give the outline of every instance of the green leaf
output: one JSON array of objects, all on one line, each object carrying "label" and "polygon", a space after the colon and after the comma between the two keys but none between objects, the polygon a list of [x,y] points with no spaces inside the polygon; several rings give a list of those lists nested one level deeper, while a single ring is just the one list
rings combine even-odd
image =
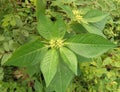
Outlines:
[{"label": "green leaf", "polygon": [[67,17],[73,18],[74,15],[72,11],[71,7],[64,5],[60,5],[59,4],[60,8],[62,8],[64,12],[69,16]]},{"label": "green leaf", "polygon": [[108,18],[105,18],[102,20],[98,22],[94,23],[92,23],[92,25],[100,30],[103,30],[105,28],[105,24],[106,24],[109,19],[110,21],[110,17],[106,17]]},{"label": "green leaf", "polygon": [[58,60],[58,55],[56,50],[54,49],[52,49],[48,51],[45,55],[40,65],[40,67],[46,82],[46,86],[48,87],[48,86],[55,75],[57,70]]},{"label": "green leaf", "polygon": [[48,18],[44,15],[41,15],[41,19],[40,17],[38,23],[37,27],[39,34],[45,38],[45,39],[49,40],[54,39],[63,38],[63,37],[65,34],[66,30],[66,26],[63,20],[61,19],[57,19],[54,24],[54,22],[53,22]]},{"label": "green leaf", "polygon": [[105,37],[102,31],[102,30],[99,29],[92,24],[82,24],[83,27],[90,33],[96,34],[101,36]]},{"label": "green leaf", "polygon": [[3,64],[8,61],[8,60],[12,55],[12,53],[8,53],[4,54],[1,60],[1,65],[5,65]]},{"label": "green leaf", "polygon": [[56,74],[54,78],[51,82],[50,86],[48,87],[52,88],[57,92],[66,92],[66,90],[69,85],[71,81],[74,76],[74,75],[71,70],[62,63],[60,63],[58,67],[58,69]]},{"label": "green leaf", "polygon": [[92,10],[88,11],[84,17],[87,22],[97,22],[102,20],[106,18],[109,14],[102,12],[98,10]]},{"label": "green leaf", "polygon": [[73,52],[68,49],[64,47],[60,48],[61,57],[62,57],[64,61],[73,72],[77,75],[77,60],[76,56]]},{"label": "green leaf", "polygon": [[42,18],[39,18],[37,25],[37,27],[39,34],[43,37],[48,40],[52,39],[53,37],[52,33],[54,32],[52,31],[56,29],[53,28],[53,24],[52,21],[43,14],[44,15],[40,14],[42,15],[38,15]]},{"label": "green leaf", "polygon": [[[61,38],[62,39],[64,36],[65,34],[67,29],[67,27],[64,21],[61,19],[60,18],[56,20],[55,24],[53,25],[54,26],[54,30],[55,30],[54,33],[56,38]],[[56,29],[56,30],[55,29]]]},{"label": "green leaf", "polygon": [[89,58],[94,57],[100,55],[104,53],[108,50],[114,47],[115,45],[106,39],[98,35],[92,34],[82,34],[74,36],[67,40],[68,43],[67,46],[69,48],[76,53],[82,56]]},{"label": "green leaf", "polygon": [[43,87],[41,83],[36,79],[35,82],[34,89],[35,87],[35,92],[43,92]]},{"label": "green leaf", "polygon": [[51,33],[53,30],[53,24],[50,19],[45,16],[45,5],[43,1],[44,0],[36,0],[36,16],[38,21],[37,26],[38,31],[42,37],[43,36],[45,39],[49,39],[48,40],[52,38],[52,33]]},{"label": "green leaf", "polygon": [[84,28],[86,27],[82,27],[84,26],[79,23],[75,22],[76,23],[72,23],[71,26],[74,32],[75,31],[77,33],[86,33],[88,31]]},{"label": "green leaf", "polygon": [[63,20],[61,19],[57,19],[55,22],[55,23],[51,21],[47,16],[46,18],[45,11],[45,2],[44,4],[43,0],[37,0],[37,4],[36,9],[37,7],[36,11],[37,21],[38,19],[37,27],[39,34],[43,37],[48,40],[59,38],[62,38],[64,35],[66,30],[66,26]]},{"label": "green leaf", "polygon": [[107,21],[107,19],[104,19],[104,20],[94,23],[85,24],[81,23],[83,24],[77,23],[72,23],[71,26],[74,31],[78,33],[86,33],[87,32],[92,33],[105,37],[104,33],[103,35],[103,30]]},{"label": "green leaf", "polygon": [[39,62],[40,62],[40,57],[41,59],[40,54],[41,48],[44,46],[43,43],[41,43],[40,39],[37,39],[37,40],[30,42],[24,45],[19,48],[13,53],[12,57],[8,59],[8,61],[4,64],[7,65],[22,66],[22,67],[27,66],[33,65]]},{"label": "green leaf", "polygon": [[[64,1],[57,0],[59,1],[53,1],[52,5],[55,6],[57,6],[61,8],[63,10],[60,10],[66,13],[68,17],[73,18],[74,14],[73,15],[72,8],[69,6],[62,3],[67,3],[67,1],[66,0]],[[71,0],[70,0],[71,2],[73,1]]]},{"label": "green leaf", "polygon": [[36,0],[36,16],[38,20],[41,16],[40,17],[41,14],[45,14],[45,9],[46,3],[45,5],[44,0]]},{"label": "green leaf", "polygon": [[38,74],[40,71],[39,64],[34,64],[36,65],[26,67],[25,72],[30,76],[28,77],[33,77],[34,74]]},{"label": "green leaf", "polygon": [[10,21],[10,24],[13,26],[17,25],[16,24],[16,20],[14,19]]},{"label": "green leaf", "polygon": [[0,68],[0,81],[2,81],[4,76],[3,68],[1,66]]},{"label": "green leaf", "polygon": [[91,58],[87,58],[79,55],[77,54],[76,53],[77,59],[77,60],[79,63],[84,62],[91,62],[93,60]]},{"label": "green leaf", "polygon": [[8,42],[4,42],[3,45],[5,51],[10,51],[9,45]]},{"label": "green leaf", "polygon": [[45,1],[43,0],[36,0],[37,6],[36,7],[36,11],[37,21],[38,19],[37,27],[39,34],[43,37],[48,40],[59,38],[63,38],[64,35],[66,30],[66,26],[64,22],[61,18],[57,19],[55,22],[51,21],[51,19],[47,17],[46,18],[45,11],[45,6],[46,8]]},{"label": "green leaf", "polygon": [[0,35],[0,41],[4,41],[5,37],[2,35]]}]

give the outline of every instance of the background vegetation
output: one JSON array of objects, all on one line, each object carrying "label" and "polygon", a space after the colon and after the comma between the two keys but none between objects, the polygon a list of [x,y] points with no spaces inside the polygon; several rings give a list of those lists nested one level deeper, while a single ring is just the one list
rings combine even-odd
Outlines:
[{"label": "background vegetation", "polygon": [[[63,2],[65,5],[69,5],[73,7],[76,6],[80,9],[83,14],[87,12],[90,9],[97,9],[103,11],[104,11],[110,14],[111,15],[105,19],[107,20],[104,20],[105,24],[106,24],[104,29],[102,30],[104,34],[109,40],[118,45],[118,47],[114,48],[115,49],[109,51],[103,55],[95,58],[93,59],[80,58],[79,61],[79,72],[78,76],[75,76],[68,88],[66,92],[120,92],[120,38],[120,11],[119,13],[120,7],[120,1],[118,0],[46,0],[47,4],[46,8],[46,12],[48,16],[53,16],[51,20],[55,20],[56,16],[61,15],[65,18],[66,21],[70,21],[67,15],[62,11],[58,11],[58,6],[63,8],[65,7],[60,6]],[[41,91],[43,88],[45,92],[52,92],[51,89],[47,89],[40,83],[44,80],[42,74],[38,73],[38,67],[33,67],[35,66],[29,67],[34,71],[29,71],[29,69],[27,68],[23,68],[12,66],[5,66],[3,65],[17,48],[26,43],[33,40],[39,36],[39,34],[36,29],[37,25],[36,12],[36,1],[34,0],[0,0],[0,92],[43,92]],[[78,29],[76,25],[75,29],[73,25],[73,27],[76,31],[71,32],[71,28],[68,27],[71,34],[76,33],[81,33]]]}]

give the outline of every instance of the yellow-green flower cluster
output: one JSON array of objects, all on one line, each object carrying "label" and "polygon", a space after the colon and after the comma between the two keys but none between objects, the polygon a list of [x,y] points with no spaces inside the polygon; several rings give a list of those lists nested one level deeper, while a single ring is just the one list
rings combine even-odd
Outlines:
[{"label": "yellow-green flower cluster", "polygon": [[59,39],[57,40],[53,40],[53,39],[49,41],[49,46],[52,48],[59,48],[63,46],[64,46],[64,40]]},{"label": "yellow-green flower cluster", "polygon": [[74,15],[74,21],[76,21],[80,23],[86,23],[87,25],[87,21],[85,21],[85,20],[81,14],[82,14],[80,11],[76,10],[72,10],[72,11]]}]

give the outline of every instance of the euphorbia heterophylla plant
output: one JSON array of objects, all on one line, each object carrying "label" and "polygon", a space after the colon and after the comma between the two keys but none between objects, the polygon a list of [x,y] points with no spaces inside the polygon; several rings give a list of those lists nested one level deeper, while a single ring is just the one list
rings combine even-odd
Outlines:
[{"label": "euphorbia heterophylla plant", "polygon": [[72,79],[74,75],[77,75],[77,69],[78,63],[77,58],[77,54],[84,57],[91,58],[95,57],[102,54],[108,50],[114,47],[115,45],[103,37],[98,35],[89,33],[85,33],[74,35],[70,37],[68,37],[64,36],[70,33],[67,33],[67,29],[66,25],[67,25],[63,20],[62,18],[56,18],[56,21],[53,21],[45,15],[45,6],[46,6],[45,2],[42,2],[42,0],[37,0],[37,10],[37,18],[38,22],[37,27],[39,33],[44,39],[45,40],[39,38],[34,40],[34,41],[27,43],[16,50],[13,54],[8,60],[5,64],[6,65],[11,65],[23,67],[32,66],[39,64],[40,65],[40,69],[44,77],[46,83],[46,87],[50,87],[57,92],[65,92],[67,87]]}]

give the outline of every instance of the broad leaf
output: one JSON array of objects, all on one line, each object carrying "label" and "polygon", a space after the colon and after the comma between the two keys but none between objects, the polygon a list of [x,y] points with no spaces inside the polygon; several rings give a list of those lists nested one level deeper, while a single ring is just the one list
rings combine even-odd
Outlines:
[{"label": "broad leaf", "polygon": [[92,25],[100,30],[103,30],[105,27],[105,25],[110,18],[111,17],[106,17],[108,18],[105,18],[102,20],[98,22],[92,24]]},{"label": "broad leaf", "polygon": [[48,40],[55,39],[59,39],[63,38],[64,34],[65,36],[66,29],[66,25],[62,19],[58,19],[54,22],[53,22],[48,18],[44,15],[41,14],[41,19],[40,17],[38,23],[37,27],[38,31],[42,37],[43,37]]},{"label": "broad leaf", "polygon": [[81,35],[77,35],[73,37],[72,37],[66,41],[68,42],[67,47],[74,51],[76,53],[82,56],[90,58],[93,57],[97,56],[102,54],[108,50],[114,47],[115,45],[106,39],[98,35],[92,34],[79,34]]},{"label": "broad leaf", "polygon": [[58,60],[58,55],[56,50],[54,49],[52,49],[48,51],[45,55],[40,65],[40,67],[46,82],[46,86],[48,86],[55,75],[57,70]]},{"label": "broad leaf", "polygon": [[42,36],[46,39],[48,39],[48,40],[52,38],[52,31],[54,30],[52,21],[48,18],[45,16],[45,3],[44,5],[43,0],[37,0],[36,3],[37,3],[36,10],[36,14],[38,22],[37,25],[38,32],[39,32],[41,36]]},{"label": "broad leaf", "polygon": [[98,10],[91,10],[89,11],[88,11],[84,17],[87,22],[96,22],[100,21],[104,19],[109,15],[105,13]]},{"label": "broad leaf", "polygon": [[53,31],[57,29],[55,29],[54,30],[53,25],[52,21],[43,14],[41,14],[37,24],[37,29],[40,35],[46,39],[49,40],[53,38]]},{"label": "broad leaf", "polygon": [[22,66],[27,66],[34,65],[40,61],[40,52],[42,47],[44,46],[43,43],[41,43],[40,39],[38,39],[34,41],[26,44],[17,49],[13,54],[11,58],[7,59],[9,60],[4,64],[7,65],[21,66],[24,67]]},{"label": "broad leaf", "polygon": [[96,23],[83,24],[82,22],[82,24],[78,23],[72,23],[71,27],[72,27],[73,30],[77,33],[86,33],[87,32],[99,35],[105,37],[103,33],[103,29],[105,26],[107,20],[105,19]]},{"label": "broad leaf", "polygon": [[33,77],[34,74],[38,74],[40,71],[39,64],[39,63],[32,66],[24,67],[26,68],[25,71],[29,76],[29,77]]},{"label": "broad leaf", "polygon": [[73,72],[77,75],[77,60],[76,56],[73,52],[68,49],[64,47],[60,48],[61,57],[62,57],[64,61]]},{"label": "broad leaf", "polygon": [[[55,23],[53,26],[54,26],[54,29],[55,30],[54,33],[56,38],[61,38],[62,39],[64,36],[67,29],[67,27],[66,25],[62,19],[57,19]],[[56,29],[56,30],[55,29]]]},{"label": "broad leaf", "polygon": [[92,24],[82,24],[83,27],[90,33],[96,34],[101,36],[105,37],[102,31],[103,30],[98,29],[97,27]]},{"label": "broad leaf", "polygon": [[[69,85],[73,77],[74,77],[74,74],[72,73],[72,71],[69,70],[69,68],[65,66],[64,64],[61,63],[59,64],[57,72],[53,80],[52,80],[50,85],[49,88],[51,88],[54,89],[56,92],[66,92],[66,90]],[[62,61],[61,61],[62,62]]]},{"label": "broad leaf", "polygon": [[37,27],[39,34],[43,37],[48,40],[55,39],[59,38],[59,39],[63,38],[64,35],[66,31],[66,26],[64,22],[61,18],[57,19],[55,22],[51,21],[51,19],[46,16],[45,13],[45,4],[43,0],[38,0],[36,1],[37,5],[36,7],[36,11],[37,21],[38,19]]},{"label": "broad leaf", "polygon": [[84,26],[79,23],[75,22],[70,25],[72,27],[73,31],[75,31],[77,33],[86,33],[88,31],[83,27]]}]

